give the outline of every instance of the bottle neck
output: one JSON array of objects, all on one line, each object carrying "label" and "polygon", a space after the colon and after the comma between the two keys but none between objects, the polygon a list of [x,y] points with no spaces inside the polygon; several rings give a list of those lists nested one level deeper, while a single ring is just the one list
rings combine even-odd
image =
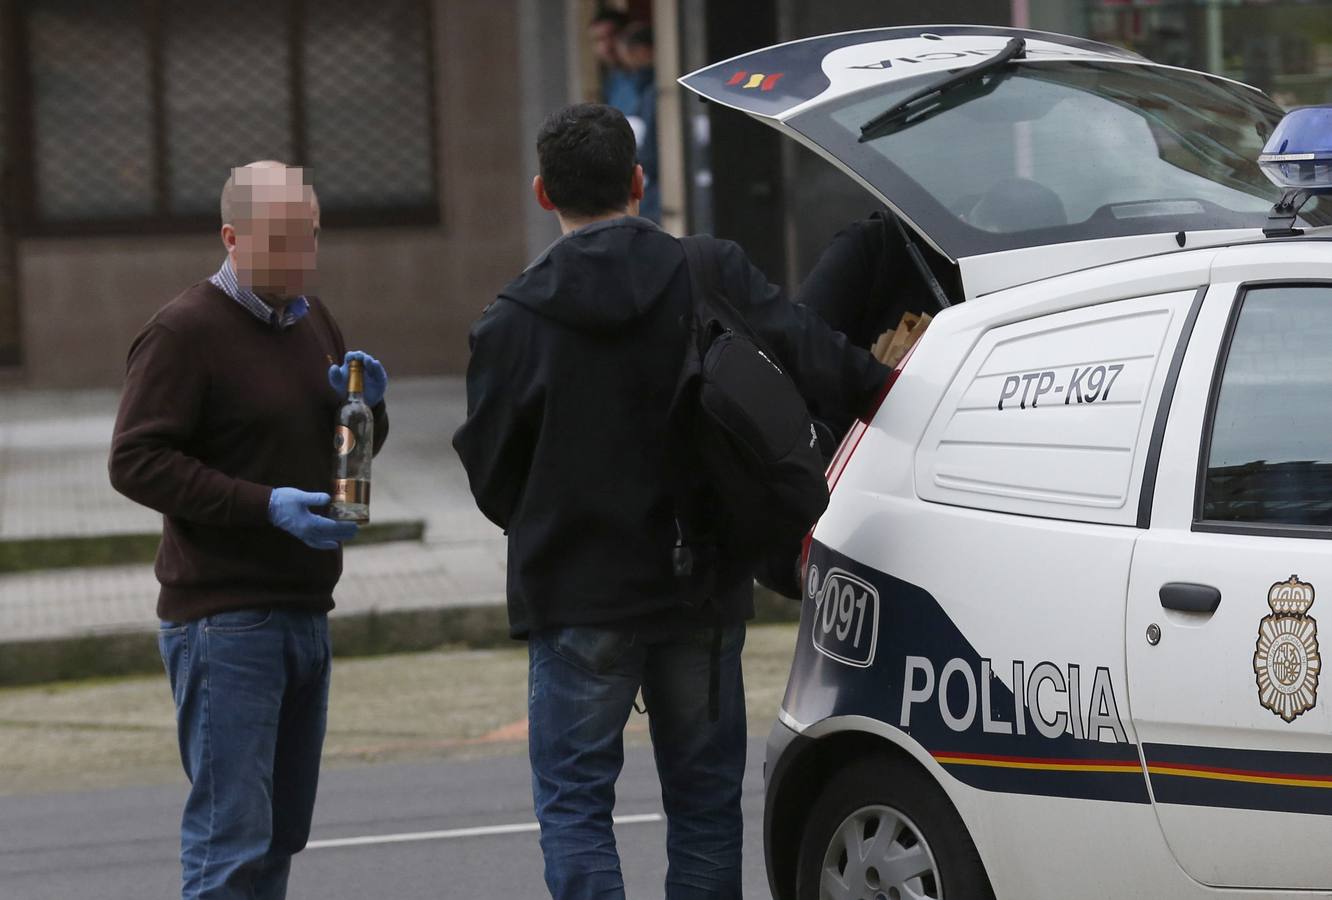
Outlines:
[{"label": "bottle neck", "polygon": [[358,361],[353,361],[350,366],[349,370],[348,389],[348,398],[361,399],[364,389],[364,377],[362,364]]}]

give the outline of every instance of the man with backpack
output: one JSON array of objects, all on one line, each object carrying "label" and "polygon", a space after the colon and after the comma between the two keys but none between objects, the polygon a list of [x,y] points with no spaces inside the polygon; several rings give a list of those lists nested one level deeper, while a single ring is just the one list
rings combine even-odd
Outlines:
[{"label": "man with backpack", "polygon": [[[774,396],[774,411],[738,409],[736,399],[757,388],[779,394],[792,380],[817,416],[856,415],[881,391],[890,372],[812,314],[788,302],[732,243],[705,238],[678,240],[637,215],[644,187],[632,131],[622,114],[606,106],[585,103],[551,114],[537,135],[540,173],[532,183],[538,204],[557,215],[564,235],[501,292],[472,328],[467,420],[453,439],[481,511],[508,533],[508,606],[511,634],[529,645],[529,750],[547,885],[556,899],[625,896],[611,818],[627,720],[642,690],[668,818],[666,898],[740,898],[742,826],[740,799],[746,752],[746,723],[740,656],[753,603],[748,531],[756,519],[720,476],[742,460],[803,500],[795,509],[822,509],[808,487],[808,413]],[[781,514],[792,506],[761,491],[757,498]],[[764,381],[755,359],[789,381]]]}]

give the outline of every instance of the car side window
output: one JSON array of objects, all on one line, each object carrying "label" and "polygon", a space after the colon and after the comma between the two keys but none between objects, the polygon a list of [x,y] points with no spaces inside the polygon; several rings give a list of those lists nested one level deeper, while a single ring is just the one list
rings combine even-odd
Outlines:
[{"label": "car side window", "polygon": [[1251,287],[1243,296],[1229,344],[1215,404],[1202,489],[1201,519],[1216,522],[1332,528],[1332,285]]}]

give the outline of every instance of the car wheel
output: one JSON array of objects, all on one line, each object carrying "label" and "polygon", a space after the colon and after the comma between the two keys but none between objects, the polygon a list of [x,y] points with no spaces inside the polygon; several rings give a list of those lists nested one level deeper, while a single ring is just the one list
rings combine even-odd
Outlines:
[{"label": "car wheel", "polygon": [[802,900],[994,900],[982,862],[960,817],[939,788],[912,764],[883,756],[858,760],[835,775],[819,795],[811,809],[799,850],[796,897]]}]

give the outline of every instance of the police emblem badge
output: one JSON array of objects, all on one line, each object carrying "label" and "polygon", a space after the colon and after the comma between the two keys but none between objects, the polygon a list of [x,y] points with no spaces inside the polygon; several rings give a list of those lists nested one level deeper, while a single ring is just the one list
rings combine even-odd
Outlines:
[{"label": "police emblem badge", "polygon": [[1268,593],[1268,604],[1273,613],[1261,619],[1258,639],[1253,661],[1261,705],[1289,723],[1315,705],[1321,664],[1317,639],[1317,621],[1307,614],[1315,597],[1313,584],[1300,582],[1297,575],[1292,575],[1289,580],[1273,584]]}]

